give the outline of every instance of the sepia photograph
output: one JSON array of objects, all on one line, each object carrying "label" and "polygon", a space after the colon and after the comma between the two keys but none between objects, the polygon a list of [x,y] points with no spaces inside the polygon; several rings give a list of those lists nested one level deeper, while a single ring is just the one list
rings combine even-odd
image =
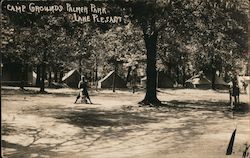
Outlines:
[{"label": "sepia photograph", "polygon": [[6,158],[250,158],[250,46],[250,27],[249,0],[80,0],[74,1],[54,0],[21,0],[0,0],[0,21],[1,31],[0,35],[1,61],[1,157]]}]

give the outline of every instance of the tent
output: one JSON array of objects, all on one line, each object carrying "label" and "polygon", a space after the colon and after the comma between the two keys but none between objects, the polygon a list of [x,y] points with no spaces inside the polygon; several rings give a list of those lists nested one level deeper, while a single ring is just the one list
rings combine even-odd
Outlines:
[{"label": "tent", "polygon": [[67,84],[68,86],[73,88],[77,88],[78,84],[81,79],[81,76],[79,72],[75,69],[73,70],[72,70],[65,74],[66,75],[62,78],[62,82]]},{"label": "tent", "polygon": [[192,77],[185,82],[187,87],[192,88],[208,89],[211,88],[211,81],[204,76],[203,74],[198,74],[200,75],[196,75]]},{"label": "tent", "polygon": [[31,72],[28,76],[30,82],[28,83],[32,86],[35,86],[36,85],[36,81],[37,75],[33,70],[32,73]]},{"label": "tent", "polygon": [[[98,81],[98,88],[112,88],[113,86],[113,79],[115,74],[114,71],[112,71],[108,73],[105,77]],[[120,76],[116,74],[115,79],[116,77],[116,88],[126,88],[126,84],[125,80],[123,80]]]},{"label": "tent", "polygon": [[[167,73],[159,72],[157,78],[157,87],[160,88],[173,88],[174,86],[174,81],[165,74]],[[141,83],[142,87],[146,88],[144,87],[146,87],[146,83],[147,77],[145,77],[141,79]]]},{"label": "tent", "polygon": [[215,88],[218,89],[228,89],[229,88],[229,84],[227,83],[220,77],[216,74],[215,77],[215,81],[214,85],[215,83]]},{"label": "tent", "polygon": [[[215,74],[215,78],[214,85],[216,89],[228,89],[229,88],[229,84],[227,83],[220,77],[219,76],[218,74]],[[207,77],[210,81],[212,85],[212,75],[207,75]]]},{"label": "tent", "polygon": [[142,87],[146,88],[146,83],[147,77],[146,76],[142,78],[141,79],[141,83]]},{"label": "tent", "polygon": [[158,88],[173,88],[174,86],[174,82],[170,77],[169,78],[167,74],[163,72],[159,72],[158,75],[157,80],[158,78],[157,86],[158,84]]},{"label": "tent", "polygon": [[[31,86],[33,83],[34,79],[33,72],[31,67],[24,67],[24,65],[16,63],[8,63],[4,64],[1,64],[2,70],[2,79],[1,81],[2,85],[15,86],[22,86],[20,85],[27,86]],[[23,71],[24,69],[24,73]]]}]

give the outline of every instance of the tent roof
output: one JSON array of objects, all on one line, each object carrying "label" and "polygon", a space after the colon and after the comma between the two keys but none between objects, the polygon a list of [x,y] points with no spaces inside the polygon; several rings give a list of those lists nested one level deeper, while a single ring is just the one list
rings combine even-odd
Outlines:
[{"label": "tent roof", "polygon": [[192,77],[185,82],[188,83],[188,82],[194,84],[211,84],[211,81],[209,80],[204,76],[198,75],[196,75]]},{"label": "tent roof", "polygon": [[145,77],[141,78],[141,80],[147,80],[147,79],[146,75]]},{"label": "tent roof", "polygon": [[72,70],[66,73],[64,77],[63,76],[62,81],[66,80],[66,79],[72,75],[73,75],[74,72],[76,72],[80,75],[76,69]]},{"label": "tent roof", "polygon": [[33,78],[37,78],[37,74],[33,71],[32,72],[32,76]]},{"label": "tent roof", "polygon": [[215,77],[215,84],[226,85],[228,85],[228,83],[227,83],[220,77],[216,74]]},{"label": "tent roof", "polygon": [[193,84],[211,84],[211,82],[205,77],[201,77],[199,78],[194,78],[192,81]]},{"label": "tent roof", "polygon": [[109,72],[105,77],[100,80],[99,81],[99,82],[103,82],[104,81],[111,76],[114,72],[114,70],[110,72]]}]

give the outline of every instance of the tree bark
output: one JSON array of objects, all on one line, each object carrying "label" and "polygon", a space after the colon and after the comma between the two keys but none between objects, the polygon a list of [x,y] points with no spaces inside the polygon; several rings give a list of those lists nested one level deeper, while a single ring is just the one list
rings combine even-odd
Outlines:
[{"label": "tree bark", "polygon": [[63,74],[63,70],[60,70],[59,81],[59,83],[62,83]]},{"label": "tree bark", "polygon": [[25,81],[27,78],[26,74],[27,76],[27,69],[26,64],[22,64],[22,75],[21,80],[20,89],[24,90]]},{"label": "tree bark", "polygon": [[185,72],[186,67],[185,69],[185,64],[183,64],[182,69],[182,86],[185,87],[186,75],[186,70]]},{"label": "tree bark", "polygon": [[40,92],[43,92],[41,93],[45,92],[45,85],[46,71],[47,56],[47,52],[46,51],[48,50],[45,49],[43,54],[43,58],[41,67],[42,71],[41,81],[40,88]]},{"label": "tree bark", "polygon": [[149,35],[144,33],[144,39],[146,47],[147,53],[147,61],[146,74],[147,78],[146,83],[146,94],[144,100],[143,100],[139,103],[146,105],[152,104],[154,105],[158,105],[162,103],[158,100],[156,92],[156,81],[157,77],[156,66],[156,54],[157,54],[156,50],[157,38],[158,34],[156,33]]},{"label": "tree bark", "polygon": [[212,84],[212,89],[216,90],[214,89],[216,89],[215,84],[215,79],[216,73],[216,69],[212,68],[212,76],[211,80]]},{"label": "tree bark", "polygon": [[179,84],[180,78],[180,74],[179,65],[176,65],[175,69],[176,67],[176,78],[177,84]]},{"label": "tree bark", "polygon": [[36,81],[36,86],[39,87],[40,87],[41,81],[41,65],[39,65],[41,64],[37,65],[36,69],[37,67],[37,72],[36,70],[37,74]]},{"label": "tree bark", "polygon": [[41,81],[40,88],[40,92],[45,92],[45,84],[46,70],[46,63],[42,63],[42,67],[41,65],[42,71]]},{"label": "tree bark", "polygon": [[214,91],[216,89],[215,84],[215,80],[216,70],[214,65],[215,63],[214,58],[216,57],[213,57],[211,61],[211,76],[212,74],[211,79],[211,87]]},{"label": "tree bark", "polygon": [[78,61],[79,63],[79,72],[82,76],[82,57],[80,57]]},{"label": "tree bark", "polygon": [[130,80],[130,73],[132,69],[132,67],[130,65],[128,68],[128,71],[126,79],[126,83],[128,83]]},{"label": "tree bark", "polygon": [[58,82],[58,70],[55,70],[54,73],[54,81],[57,82]]},{"label": "tree bark", "polygon": [[51,86],[52,79],[52,75],[50,70],[49,72],[49,86]]},{"label": "tree bark", "polygon": [[97,57],[95,57],[95,86],[97,92],[98,86],[98,70]]},{"label": "tree bark", "polygon": [[115,68],[113,78],[113,92],[115,92],[116,86],[116,82],[117,68],[118,66],[116,62],[115,63]]}]

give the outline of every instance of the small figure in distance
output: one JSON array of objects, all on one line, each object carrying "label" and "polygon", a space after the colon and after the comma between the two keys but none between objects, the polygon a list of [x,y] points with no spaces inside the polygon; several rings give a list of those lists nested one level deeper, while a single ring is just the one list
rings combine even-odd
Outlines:
[{"label": "small figure in distance", "polygon": [[232,95],[234,98],[234,108],[238,103],[239,105],[240,100],[239,102],[239,97],[240,91],[239,87],[236,81],[233,81],[233,85],[232,89],[231,93],[232,91]]},{"label": "small figure in distance", "polygon": [[82,97],[82,101],[85,103],[88,103],[87,99],[88,99],[90,104],[92,104],[91,100],[88,93],[88,89],[86,88],[88,88],[87,83],[85,80],[84,76],[82,76],[81,79],[78,84],[78,88],[80,89],[80,92],[79,92],[75,101],[75,104],[79,98]]},{"label": "small figure in distance", "polygon": [[247,88],[248,84],[244,81],[241,81],[242,83],[244,93],[247,93]]}]

